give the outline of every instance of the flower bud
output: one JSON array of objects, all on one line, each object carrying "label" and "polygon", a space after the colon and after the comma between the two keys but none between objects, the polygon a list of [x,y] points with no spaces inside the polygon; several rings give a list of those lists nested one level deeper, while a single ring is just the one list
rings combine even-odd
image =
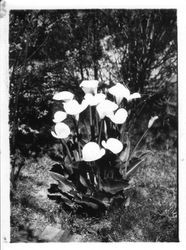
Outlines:
[{"label": "flower bud", "polygon": [[151,119],[150,119],[148,124],[148,128],[151,128],[152,126],[156,119],[157,121],[158,117],[159,116],[153,116],[155,117],[151,117]]}]

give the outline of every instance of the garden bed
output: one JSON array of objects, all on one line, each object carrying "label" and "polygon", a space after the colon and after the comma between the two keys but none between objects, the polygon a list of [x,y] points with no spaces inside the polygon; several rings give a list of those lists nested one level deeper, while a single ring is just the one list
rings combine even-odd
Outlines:
[{"label": "garden bed", "polygon": [[150,242],[160,241],[173,242],[178,241],[177,214],[177,155],[175,150],[165,150],[161,152],[156,151],[153,156],[148,156],[146,163],[138,170],[131,181],[130,200],[130,204],[123,204],[122,206],[114,208],[101,219],[84,217],[70,217],[67,213],[60,209],[59,205],[47,198],[47,189],[52,181],[49,172],[53,162],[47,155],[35,160],[31,158],[26,160],[17,186],[17,190],[12,190],[11,195],[11,242],[26,242],[39,241],[41,233],[48,227],[56,229],[61,229],[63,233],[62,241],[77,241],[92,242],[105,241],[116,242],[120,241],[127,242],[135,242],[139,241]]}]

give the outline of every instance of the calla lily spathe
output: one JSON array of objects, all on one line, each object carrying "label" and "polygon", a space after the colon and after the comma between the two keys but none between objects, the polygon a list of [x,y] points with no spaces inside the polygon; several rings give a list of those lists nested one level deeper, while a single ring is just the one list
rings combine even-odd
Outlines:
[{"label": "calla lily spathe", "polygon": [[53,97],[54,100],[60,100],[66,102],[72,100],[74,98],[74,94],[68,91],[61,91],[63,92],[56,93]]},{"label": "calla lily spathe", "polygon": [[84,80],[80,85],[80,86],[86,95],[87,93],[96,94],[97,92],[97,90],[99,82],[96,80]]},{"label": "calla lily spathe", "polygon": [[70,134],[70,130],[69,126],[64,123],[60,122],[61,123],[56,123],[56,125],[54,127],[54,131],[51,131],[51,133],[54,137],[59,139],[63,139],[67,138]]},{"label": "calla lily spathe", "polygon": [[87,101],[88,105],[92,106],[96,106],[97,105],[106,99],[106,95],[102,93],[100,93],[93,95],[91,93],[87,93],[86,95],[85,93],[84,99]]},{"label": "calla lily spathe", "polygon": [[112,113],[111,115],[109,115],[110,120],[114,123],[117,124],[123,124],[126,120],[128,116],[128,115],[127,111],[123,108],[118,109],[115,113],[116,114]]},{"label": "calla lily spathe", "polygon": [[57,111],[54,115],[54,117],[53,122],[58,123],[66,119],[67,115],[65,112],[61,111]]},{"label": "calla lily spathe", "polygon": [[132,94],[131,93],[127,100],[130,101],[133,99],[141,98],[141,97],[140,93],[136,92]]},{"label": "calla lily spathe", "polygon": [[109,100],[105,100],[103,101],[97,105],[96,109],[99,115],[100,119],[103,119],[106,115],[108,118],[111,114],[112,116],[113,110],[114,112],[117,108],[118,110],[118,105],[115,103]]},{"label": "calla lily spathe", "polygon": [[106,149],[110,150],[112,153],[117,154],[121,152],[123,148],[123,144],[117,139],[113,138],[110,138],[106,141],[102,141],[102,146]]},{"label": "calla lily spathe", "polygon": [[102,157],[105,153],[105,149],[101,148],[100,147],[96,142],[88,142],[83,148],[82,150],[83,160],[89,162],[97,160],[101,158],[102,158]]},{"label": "calla lily spathe", "polygon": [[81,104],[79,104],[76,100],[72,100],[70,101],[69,101],[65,103],[64,104],[64,110],[65,110],[67,114],[76,116],[77,115],[78,115],[87,108],[88,104],[86,100],[83,100]]},{"label": "calla lily spathe", "polygon": [[153,116],[155,117],[151,117],[151,119],[150,119],[148,124],[148,128],[151,128],[152,126],[156,119],[157,121],[158,117],[159,116]]},{"label": "calla lily spathe", "polygon": [[117,83],[116,85],[108,89],[108,92],[114,96],[116,97],[116,101],[118,105],[120,104],[124,97],[125,99],[126,97],[127,101],[129,101],[136,98],[140,98],[141,96],[140,94],[136,92],[137,93],[130,94],[130,93],[129,89],[122,84],[121,83]]}]

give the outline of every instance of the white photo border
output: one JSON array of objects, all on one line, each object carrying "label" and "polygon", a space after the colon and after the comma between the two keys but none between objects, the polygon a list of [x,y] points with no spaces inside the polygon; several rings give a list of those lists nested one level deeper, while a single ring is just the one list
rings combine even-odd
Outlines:
[{"label": "white photo border", "polygon": [[[1,158],[0,166],[1,168],[1,246],[3,250],[12,249],[35,249],[59,249],[63,248],[67,249],[76,247],[81,249],[89,247],[104,247],[111,248],[113,247],[119,249],[125,247],[129,249],[140,248],[159,248],[163,249],[169,248],[169,250],[177,248],[181,249],[186,247],[186,191],[185,182],[186,172],[186,120],[186,104],[184,95],[186,92],[186,41],[186,6],[185,1],[161,0],[156,1],[140,0],[131,0],[125,3],[123,1],[113,0],[103,0],[105,1],[93,0],[87,1],[69,0],[65,2],[59,0],[45,1],[31,0],[33,1],[13,0],[6,0],[6,13],[4,17],[0,19],[0,103],[0,122]],[[9,28],[9,19],[8,15],[10,10],[17,9],[83,9],[105,8],[140,9],[177,9],[178,50],[178,99],[179,129],[178,133],[179,137],[179,154],[178,163],[179,169],[178,173],[179,201],[179,243],[110,243],[63,243],[63,245],[60,243],[26,243],[9,243],[10,239],[10,209],[9,192],[10,188],[9,179],[10,170],[9,147],[9,132],[8,119],[9,111],[8,107],[9,97],[9,85],[8,52],[9,44],[8,40]]]}]

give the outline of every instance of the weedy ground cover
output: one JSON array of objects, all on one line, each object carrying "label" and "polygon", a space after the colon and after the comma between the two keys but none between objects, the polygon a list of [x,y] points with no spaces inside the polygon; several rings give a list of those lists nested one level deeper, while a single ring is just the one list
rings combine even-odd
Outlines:
[{"label": "weedy ground cover", "polygon": [[[74,217],[72,222],[64,211],[60,209],[60,205],[56,204],[47,197],[47,189],[51,181],[51,177],[49,173],[50,168],[54,162],[46,155],[38,158],[36,162],[33,158],[27,159],[23,168],[17,187],[17,191],[11,191],[11,242],[36,241],[33,235],[38,235],[49,225],[56,227],[60,227],[65,230],[68,228],[75,233],[79,233],[82,237],[81,241],[120,241],[135,242],[139,241],[150,242],[160,241],[173,242],[178,241],[177,208],[177,153],[175,149],[170,149],[161,151],[155,150],[153,155],[149,155],[145,164],[140,167],[132,179],[131,182],[132,187],[130,191],[130,204],[125,203],[119,207],[115,207],[110,211],[101,219],[81,217]],[[106,224],[107,225],[105,233],[101,226]]]}]

